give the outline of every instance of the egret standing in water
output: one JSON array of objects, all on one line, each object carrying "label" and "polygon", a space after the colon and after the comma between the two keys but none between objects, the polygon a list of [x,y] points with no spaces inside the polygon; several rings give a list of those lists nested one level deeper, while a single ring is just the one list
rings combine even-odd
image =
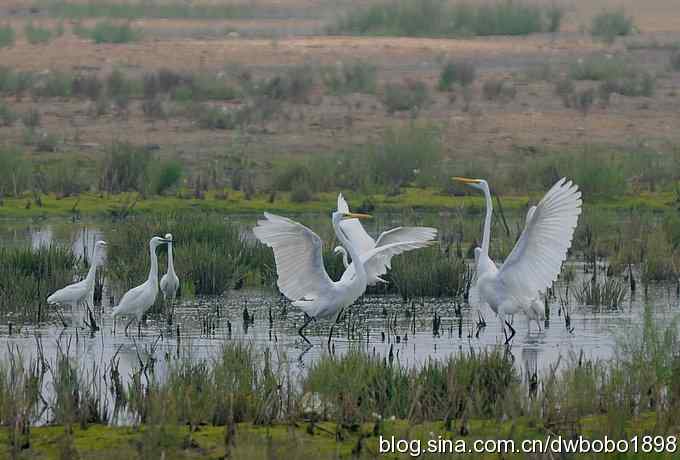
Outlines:
[{"label": "egret standing in water", "polygon": [[539,296],[557,280],[562,264],[566,259],[581,210],[582,200],[578,186],[564,178],[555,183],[537,205],[530,208],[527,214],[524,230],[500,269],[494,263],[489,257],[489,246],[492,211],[492,201],[488,184],[485,180],[454,177],[455,181],[461,182],[482,191],[486,202],[486,211],[481,248],[475,248],[476,273],[477,280],[474,288],[481,304],[486,304],[504,320],[511,332],[510,336],[506,338],[506,345],[514,337],[515,330],[505,317],[520,311],[525,313],[530,321],[535,320],[540,325],[539,321],[544,319],[544,310]]},{"label": "egret standing in water", "polygon": [[160,288],[163,295],[166,306],[167,309],[169,304],[170,309],[168,316],[168,324],[172,325],[174,310],[174,304],[179,285],[179,280],[174,270],[173,251],[173,234],[167,233],[164,238],[169,241],[167,255],[168,253],[168,264],[167,273],[162,276],[160,283]]},{"label": "egret standing in water", "polygon": [[[365,265],[372,262],[379,264],[385,259],[406,251],[423,247],[429,244],[421,241],[393,243],[372,249],[361,258],[357,249],[340,226],[341,221],[352,218],[360,219],[369,218],[369,215],[337,211],[332,214],[332,225],[337,237],[349,253],[353,261],[350,269],[346,270],[339,281],[333,281],[326,272],[323,261],[323,244],[318,235],[304,225],[289,219],[268,213],[264,213],[265,219],[259,221],[253,232],[260,241],[273,249],[278,276],[277,285],[282,293],[306,314],[306,320],[297,333],[311,346],[303,331],[313,319],[334,318],[336,324],[343,309],[349,306],[365,292],[368,280]],[[328,340],[329,347],[333,328],[331,327]],[[365,263],[354,263],[361,260]]]},{"label": "egret standing in water", "polygon": [[[93,297],[95,282],[96,270],[103,262],[104,251],[107,244],[105,241],[96,241],[90,267],[86,277],[79,282],[67,286],[56,291],[47,298],[48,304],[65,305],[71,306],[73,319],[78,312],[78,323],[80,323],[83,311],[79,307],[83,304],[88,311],[91,306],[87,304]],[[74,318],[74,324],[76,323]]]},{"label": "egret standing in water", "polygon": [[138,335],[141,335],[141,321],[145,313],[155,302],[159,288],[158,275],[158,261],[156,251],[157,247],[163,244],[170,243],[170,240],[156,236],[150,239],[149,245],[151,265],[148,278],[146,282],[126,292],[121,299],[118,305],[113,308],[114,330],[115,332],[115,322],[118,316],[132,316],[125,328],[126,336],[129,327],[133,320],[137,319],[138,327]]},{"label": "egret standing in water", "polygon": [[[376,241],[368,234],[358,219],[353,218],[340,221],[340,227],[345,234],[361,255],[367,254],[375,248],[399,242],[431,242],[437,237],[437,230],[429,227],[399,227],[383,232]],[[368,285],[374,285],[378,283],[387,283],[379,276],[386,272],[377,273],[376,269],[387,269],[391,267],[391,256],[383,256],[383,264],[370,264],[365,267],[367,271]],[[333,250],[337,254],[342,254],[344,266],[347,270],[350,266],[347,253],[343,246],[338,246]],[[337,209],[342,212],[349,213],[349,207],[342,194],[338,194]]]}]

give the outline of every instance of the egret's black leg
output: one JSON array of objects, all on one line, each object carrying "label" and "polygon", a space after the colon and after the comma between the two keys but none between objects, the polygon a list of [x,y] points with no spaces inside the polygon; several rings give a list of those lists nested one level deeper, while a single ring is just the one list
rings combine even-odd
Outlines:
[{"label": "egret's black leg", "polygon": [[305,313],[305,317],[306,319],[303,325],[299,328],[298,333],[305,341],[307,344],[312,345],[311,343],[304,334],[303,332],[304,330],[312,320],[313,318]]},{"label": "egret's black leg", "polygon": [[506,339],[505,344],[508,345],[513,338],[515,336],[516,332],[511,323],[506,320],[505,319],[505,323],[509,329],[511,333],[509,337],[506,334]]},{"label": "egret's black leg", "polygon": [[339,323],[343,310],[340,310],[340,311],[337,316],[335,321],[331,326],[329,333],[327,345],[330,354],[331,352],[331,343],[334,327]]},{"label": "egret's black leg", "polygon": [[126,324],[125,331],[125,335],[127,338],[128,334],[128,331],[129,327],[133,321],[135,319],[133,318]]}]

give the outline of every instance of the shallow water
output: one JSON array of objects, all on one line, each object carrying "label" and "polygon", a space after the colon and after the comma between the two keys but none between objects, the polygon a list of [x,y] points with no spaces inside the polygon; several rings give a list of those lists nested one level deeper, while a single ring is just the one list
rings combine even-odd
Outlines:
[{"label": "shallow water", "polygon": [[[48,360],[55,360],[58,348],[75,357],[86,371],[96,364],[103,370],[115,355],[120,359],[120,375],[129,376],[148,352],[154,351],[157,375],[161,375],[168,362],[178,356],[209,357],[226,341],[241,341],[272,350],[277,361],[289,363],[293,372],[302,372],[321,355],[329,352],[326,343],[330,324],[327,320],[311,324],[306,333],[313,346],[309,348],[296,333],[304,317],[274,290],[235,290],[227,296],[180,300],[176,308],[176,326],[168,328],[162,315],[151,315],[138,337],[136,326],[131,327],[128,337],[124,333],[124,323],[119,322],[114,336],[108,292],[105,285],[104,305],[97,310],[101,329],[93,335],[58,325],[56,320],[51,324],[18,326],[0,324],[0,360],[12,351],[20,350],[24,358],[35,357],[40,346]],[[381,356],[391,356],[404,366],[418,366],[430,359],[445,359],[452,353],[502,346],[504,338],[499,321],[489,309],[481,310],[488,326],[477,330],[478,310],[465,305],[457,306],[453,299],[428,299],[407,305],[397,296],[363,296],[346,314],[336,328],[332,344],[334,353],[341,354],[353,346]],[[582,354],[588,358],[608,358],[613,356],[616,343],[640,332],[645,304],[650,306],[657,321],[667,323],[680,312],[674,286],[651,286],[646,297],[640,293],[627,299],[623,308],[615,311],[601,310],[585,306],[570,306],[571,330],[566,327],[564,313],[556,301],[550,302],[550,318],[539,333],[534,322],[530,332],[526,320],[518,314],[513,323],[517,331],[510,351],[522,373],[544,372],[556,363]],[[97,224],[58,222],[32,224],[16,223],[3,225],[0,234],[3,244],[30,244],[34,247],[51,242],[70,243],[79,254],[92,250],[93,242],[105,233]],[[577,279],[589,276],[578,262],[574,261]],[[441,320],[439,331],[433,331],[435,313]],[[244,228],[255,221],[254,216],[243,217]],[[380,223],[387,227],[393,218],[385,217]],[[245,308],[253,321],[244,321]],[[557,292],[564,288],[558,285]]]}]

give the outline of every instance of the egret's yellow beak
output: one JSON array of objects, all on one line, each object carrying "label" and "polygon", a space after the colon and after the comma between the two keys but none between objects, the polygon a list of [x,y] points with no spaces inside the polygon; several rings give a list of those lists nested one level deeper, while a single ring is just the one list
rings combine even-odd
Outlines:
[{"label": "egret's yellow beak", "polygon": [[480,180],[478,179],[474,179],[462,177],[452,177],[452,180],[460,182],[467,184],[479,184],[480,182]]},{"label": "egret's yellow beak", "polygon": [[345,213],[344,216],[345,219],[355,218],[360,219],[365,219],[372,218],[372,216],[367,214],[355,213]]}]

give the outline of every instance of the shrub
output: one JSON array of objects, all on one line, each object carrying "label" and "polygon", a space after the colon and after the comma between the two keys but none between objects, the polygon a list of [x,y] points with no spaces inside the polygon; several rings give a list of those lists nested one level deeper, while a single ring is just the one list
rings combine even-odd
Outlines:
[{"label": "shrub", "polygon": [[484,81],[482,89],[484,98],[489,101],[494,101],[499,100],[502,102],[507,102],[513,99],[516,95],[516,88],[512,83],[496,79]]},{"label": "shrub", "polygon": [[383,101],[389,113],[393,113],[399,111],[411,110],[418,111],[426,107],[430,101],[429,91],[425,83],[419,80],[407,80],[400,83],[389,83],[385,86],[383,94]]},{"label": "shrub", "polygon": [[592,21],[591,34],[595,37],[600,38],[610,43],[618,36],[626,36],[632,34],[634,27],[632,18],[626,16],[623,8],[615,11],[603,11],[595,16]]},{"label": "shrub", "polygon": [[0,25],[0,48],[13,46],[15,42],[15,33],[13,28],[8,24],[4,25]]},{"label": "shrub", "polygon": [[608,101],[610,94],[615,93],[620,94],[625,96],[636,97],[642,96],[647,97],[652,97],[655,91],[656,81],[655,77],[651,73],[645,72],[632,74],[620,79],[610,79],[601,83],[599,87],[599,92],[600,96],[604,101]]},{"label": "shrub", "polygon": [[8,127],[13,125],[17,118],[17,114],[3,101],[0,101],[0,126]]},{"label": "shrub", "polygon": [[680,71],[680,50],[676,50],[671,53],[670,57],[670,61],[671,69],[675,71]]},{"label": "shrub", "polygon": [[127,79],[123,73],[118,69],[116,69],[108,76],[106,84],[108,96],[114,98],[122,97],[129,98],[133,91],[133,85],[131,81]]},{"label": "shrub", "polygon": [[175,186],[178,185],[183,174],[183,169],[181,163],[176,160],[166,160],[157,164],[151,163],[152,168],[151,175],[152,191],[156,194],[160,195]]},{"label": "shrub", "polygon": [[301,181],[294,184],[292,188],[290,196],[290,200],[295,203],[304,203],[313,200],[313,194],[310,185],[305,182]]},{"label": "shrub", "polygon": [[224,109],[225,108],[214,107],[208,104],[198,104],[191,107],[190,112],[192,117],[196,119],[198,126],[203,129],[232,129],[236,128],[241,120],[238,118],[239,112],[237,111],[232,112]]},{"label": "shrub", "polygon": [[25,191],[30,188],[32,176],[32,165],[30,161],[24,158],[18,150],[0,146],[0,170],[5,171],[5,173],[0,181],[0,192],[4,195],[18,196]]},{"label": "shrub", "polygon": [[53,191],[62,197],[74,196],[79,194],[88,187],[85,176],[83,173],[83,167],[76,161],[60,161],[54,165],[45,168],[46,182],[43,192]]},{"label": "shrub", "polygon": [[114,143],[107,151],[100,167],[99,190],[111,193],[118,193],[128,191],[146,192],[146,188],[148,183],[148,167],[151,157],[149,153],[143,149],[126,143]]},{"label": "shrub", "polygon": [[570,77],[576,80],[585,80],[602,81],[623,78],[644,72],[644,71],[624,58],[610,55],[593,55],[573,62],[570,67]]},{"label": "shrub", "polygon": [[142,109],[145,117],[151,120],[161,119],[165,119],[167,115],[161,98],[159,97],[155,97],[150,99],[145,99],[142,103]]},{"label": "shrub", "polygon": [[376,66],[362,61],[356,61],[352,63],[341,63],[337,66],[324,69],[322,74],[322,78],[327,89],[333,94],[361,93],[372,94],[376,92]]},{"label": "shrub", "polygon": [[441,148],[438,129],[430,125],[413,125],[406,129],[390,129],[386,131],[382,144],[370,147],[368,158],[368,170],[373,183],[387,186],[391,188],[400,187],[418,178],[431,175],[436,171],[441,160]]},{"label": "shrub", "polygon": [[137,29],[133,28],[130,23],[119,24],[107,20],[97,22],[92,29],[88,29],[81,25],[74,26],[74,33],[80,37],[90,39],[99,44],[101,43],[122,44],[137,41],[141,38],[141,32]]},{"label": "shrub", "polygon": [[275,100],[285,101],[284,100],[300,103],[305,103],[314,84],[314,74],[309,66],[304,65],[291,68],[283,75],[273,77],[260,83],[257,87],[255,93],[263,95]]},{"label": "shrub", "polygon": [[29,111],[22,115],[22,122],[26,128],[33,129],[38,128],[41,124],[41,116],[39,111],[32,107]]},{"label": "shrub", "polygon": [[53,38],[53,34],[51,30],[47,28],[43,28],[35,25],[30,21],[24,26],[24,31],[27,41],[31,44],[46,44]]},{"label": "shrub", "polygon": [[71,95],[73,80],[72,76],[67,73],[59,71],[51,71],[41,78],[34,82],[32,89],[32,93],[34,97],[67,97]]},{"label": "shrub", "polygon": [[102,94],[104,85],[96,75],[78,75],[72,79],[72,84],[71,93],[75,96],[82,97],[86,97],[96,102]]},{"label": "shrub", "polygon": [[438,86],[440,91],[447,91],[451,90],[453,84],[457,83],[464,87],[468,86],[474,82],[476,75],[476,68],[470,61],[448,61],[445,65],[440,74]]},{"label": "shrub", "polygon": [[582,90],[578,91],[572,95],[571,107],[573,107],[580,111],[584,116],[587,115],[590,110],[591,109],[595,99],[595,90],[592,88]]}]

